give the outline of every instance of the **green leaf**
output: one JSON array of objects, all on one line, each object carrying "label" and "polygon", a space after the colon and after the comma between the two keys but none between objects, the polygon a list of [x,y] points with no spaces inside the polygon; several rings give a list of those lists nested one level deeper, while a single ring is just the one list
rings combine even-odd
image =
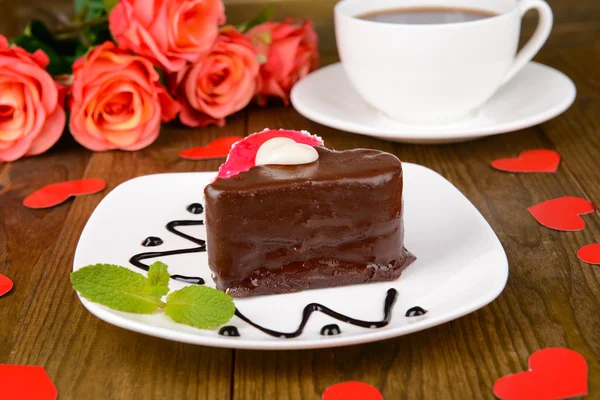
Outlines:
[{"label": "green leaf", "polygon": [[64,56],[63,59],[66,62],[70,65],[74,64],[77,60],[83,56],[85,56],[91,49],[91,47],[87,47],[87,46],[79,42],[78,42],[76,46],[74,51],[74,55]]},{"label": "green leaf", "polygon": [[89,52],[90,48],[81,43],[78,43],[75,49],[75,59],[77,59],[85,55]]},{"label": "green leaf", "polygon": [[111,13],[110,12],[116,5],[119,1],[120,0],[104,0],[104,8],[107,13]]},{"label": "green leaf", "polygon": [[84,267],[71,274],[71,281],[74,289],[79,292],[82,297],[116,310],[142,314],[148,314],[152,313],[165,304],[148,293],[148,279],[142,275],[120,266],[105,264],[97,264]]},{"label": "green leaf", "polygon": [[29,22],[24,31],[25,35],[29,36],[49,45],[52,46],[54,42],[54,39],[52,34],[45,24],[41,20],[34,19]]},{"label": "green leaf", "polygon": [[75,0],[74,4],[76,13],[80,13],[85,7],[88,2],[88,0]]},{"label": "green leaf", "polygon": [[22,35],[15,38],[12,42],[17,45],[32,53],[39,49],[43,50],[45,54],[49,57],[50,62],[46,69],[51,75],[58,75],[71,73],[71,65],[64,60],[51,46],[33,37],[25,35]]},{"label": "green leaf", "polygon": [[85,34],[87,38],[92,45],[98,45],[103,43],[106,41],[112,41],[113,39],[109,29],[108,23],[102,23],[100,24],[91,26],[85,30]]},{"label": "green leaf", "polygon": [[75,11],[77,20],[83,20],[98,16],[104,14],[105,7],[104,0],[75,0]]},{"label": "green leaf", "polygon": [[72,56],[76,53],[79,46],[82,46],[81,42],[75,38],[71,38],[59,39],[55,37],[53,48],[59,55],[64,56]]},{"label": "green leaf", "polygon": [[156,298],[160,300],[164,296],[170,291],[168,286],[170,278],[170,274],[168,272],[167,265],[161,262],[156,262],[149,266],[148,278],[148,282],[147,293]]},{"label": "green leaf", "polygon": [[270,3],[260,11],[255,17],[250,20],[238,25],[237,29],[242,33],[245,33],[254,27],[269,21],[273,18],[275,9],[274,3]]},{"label": "green leaf", "polygon": [[208,329],[217,327],[229,321],[233,316],[235,312],[235,306],[230,296],[221,291],[204,286],[189,286],[171,293],[167,297],[167,303],[164,309],[165,314],[177,322],[193,326],[202,329]]},{"label": "green leaf", "polygon": [[80,42],[77,42],[75,46],[74,51],[70,53],[72,55],[64,56],[63,55],[63,60],[72,66],[72,64],[76,62],[77,60],[83,56],[87,55],[88,53],[92,48],[87,46]]}]

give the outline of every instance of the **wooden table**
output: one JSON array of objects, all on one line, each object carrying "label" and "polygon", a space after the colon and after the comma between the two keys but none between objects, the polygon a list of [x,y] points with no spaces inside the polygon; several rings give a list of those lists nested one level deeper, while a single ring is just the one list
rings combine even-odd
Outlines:
[{"label": "wooden table", "polygon": [[[78,146],[68,136],[46,155],[0,165],[0,273],[14,279],[14,291],[0,299],[0,363],[43,365],[57,386],[62,399],[318,399],[326,387],[342,381],[359,380],[377,386],[387,399],[493,399],[491,388],[498,377],[527,369],[528,355],[539,349],[558,346],[577,350],[588,360],[591,398],[600,398],[600,267],[581,263],[575,253],[584,245],[600,242],[600,220],[598,212],[585,217],[586,229],[571,234],[542,228],[525,210],[535,203],[565,195],[576,195],[600,203],[600,3],[596,0],[551,0],[557,22],[548,44],[536,59],[568,74],[577,85],[578,97],[573,107],[560,117],[533,128],[463,144],[428,146],[398,144],[330,129],[303,118],[290,107],[251,108],[228,119],[226,128],[189,129],[167,126],[157,142],[140,152],[93,153]],[[162,172],[213,171],[222,161],[191,162],[178,159],[179,150],[205,144],[218,137],[250,134],[265,127],[304,129],[322,135],[329,146],[340,149],[367,147],[393,152],[404,160],[430,167],[451,181],[474,203],[495,230],[506,250],[510,264],[510,276],[504,292],[488,306],[465,317],[425,331],[372,344],[311,351],[252,351],[219,349],[176,343],[130,332],[105,323],[84,310],[69,282],[75,245],[88,217],[106,193],[122,182],[138,176]],[[20,204],[26,196],[45,183],[97,176],[109,182],[105,193],[82,197],[48,210],[29,210]],[[509,174],[495,171],[488,166],[493,159],[513,156],[532,147],[555,149],[564,157],[557,174]],[[12,15],[4,13],[3,22],[9,21]],[[12,14],[27,15],[19,9]]]}]

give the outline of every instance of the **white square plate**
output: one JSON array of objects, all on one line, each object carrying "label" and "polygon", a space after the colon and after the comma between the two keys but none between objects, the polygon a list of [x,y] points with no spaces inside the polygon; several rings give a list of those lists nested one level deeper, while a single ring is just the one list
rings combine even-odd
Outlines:
[{"label": "white square plate", "polygon": [[[399,291],[390,322],[386,327],[371,329],[350,325],[318,312],[313,313],[300,337],[285,339],[268,335],[235,317],[228,324],[238,328],[241,337],[220,336],[217,331],[201,330],[174,322],[159,312],[152,315],[138,315],[115,311],[83,299],[82,303],[89,311],[104,321],[129,330],[176,341],[211,346],[253,349],[297,349],[342,346],[381,340],[425,329],[463,316],[488,304],[502,292],[508,278],[508,262],[501,244],[492,229],[475,207],[452,184],[431,169],[403,162],[406,246],[418,259],[408,267],[397,281],[365,284],[329,289],[310,290],[298,293],[235,299],[236,307],[255,323],[274,330],[291,333],[299,327],[304,307],[310,303],[320,303],[338,312],[360,320],[377,321],[383,319],[383,305],[389,288]],[[143,176],[123,183],[105,197],[91,216],[81,235],[75,255],[74,270],[90,264],[107,263],[125,266],[137,272],[145,273],[128,262],[134,254],[148,251],[163,251],[195,247],[192,243],[165,230],[166,224],[173,220],[202,220],[204,215],[194,215],[186,210],[189,204],[203,201],[203,188],[214,179],[215,173],[179,173]],[[203,277],[208,285],[214,287],[205,253],[191,253],[147,259],[148,263],[159,260],[167,263],[171,274]],[[204,225],[178,228],[183,232],[198,238],[206,238]],[[323,336],[319,332],[323,326],[336,323],[341,328],[341,335]],[[161,237],[165,243],[157,247],[141,247],[142,240],[150,236]],[[406,310],[418,305],[429,311],[423,317],[405,317]],[[189,284],[171,279],[170,290],[176,290]]]}]

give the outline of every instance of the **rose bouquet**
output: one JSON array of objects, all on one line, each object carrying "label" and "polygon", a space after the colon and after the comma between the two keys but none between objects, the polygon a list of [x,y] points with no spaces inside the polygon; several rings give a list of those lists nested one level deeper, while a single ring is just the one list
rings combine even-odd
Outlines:
[{"label": "rose bouquet", "polygon": [[227,25],[223,0],[76,0],[76,16],[72,21],[63,15],[47,13],[45,20],[31,20],[24,33],[10,41],[0,34],[0,163],[45,152],[56,143],[67,127],[77,142],[94,151],[118,149],[134,151],[150,145],[159,136],[161,124],[178,118],[182,124],[192,127],[224,126],[226,117],[242,109],[254,100],[262,106],[272,97],[289,104],[289,93],[296,82],[318,66],[317,36],[310,21],[285,20],[281,22],[271,21],[273,8],[270,4],[256,17],[238,26]]}]

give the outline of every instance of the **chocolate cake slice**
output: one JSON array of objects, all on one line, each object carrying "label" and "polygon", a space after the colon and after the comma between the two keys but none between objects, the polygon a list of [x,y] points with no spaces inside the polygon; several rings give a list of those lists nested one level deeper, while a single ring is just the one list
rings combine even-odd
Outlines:
[{"label": "chocolate cake slice", "polygon": [[307,289],[329,287],[397,279],[401,273],[416,258],[404,246],[403,211],[402,195],[403,183],[401,161],[394,155],[376,150],[358,149],[338,152],[318,145],[316,151],[319,157],[316,161],[300,165],[258,165],[227,178],[219,178],[205,188],[205,201],[208,259],[217,287],[233,296],[244,296],[295,292]]}]

